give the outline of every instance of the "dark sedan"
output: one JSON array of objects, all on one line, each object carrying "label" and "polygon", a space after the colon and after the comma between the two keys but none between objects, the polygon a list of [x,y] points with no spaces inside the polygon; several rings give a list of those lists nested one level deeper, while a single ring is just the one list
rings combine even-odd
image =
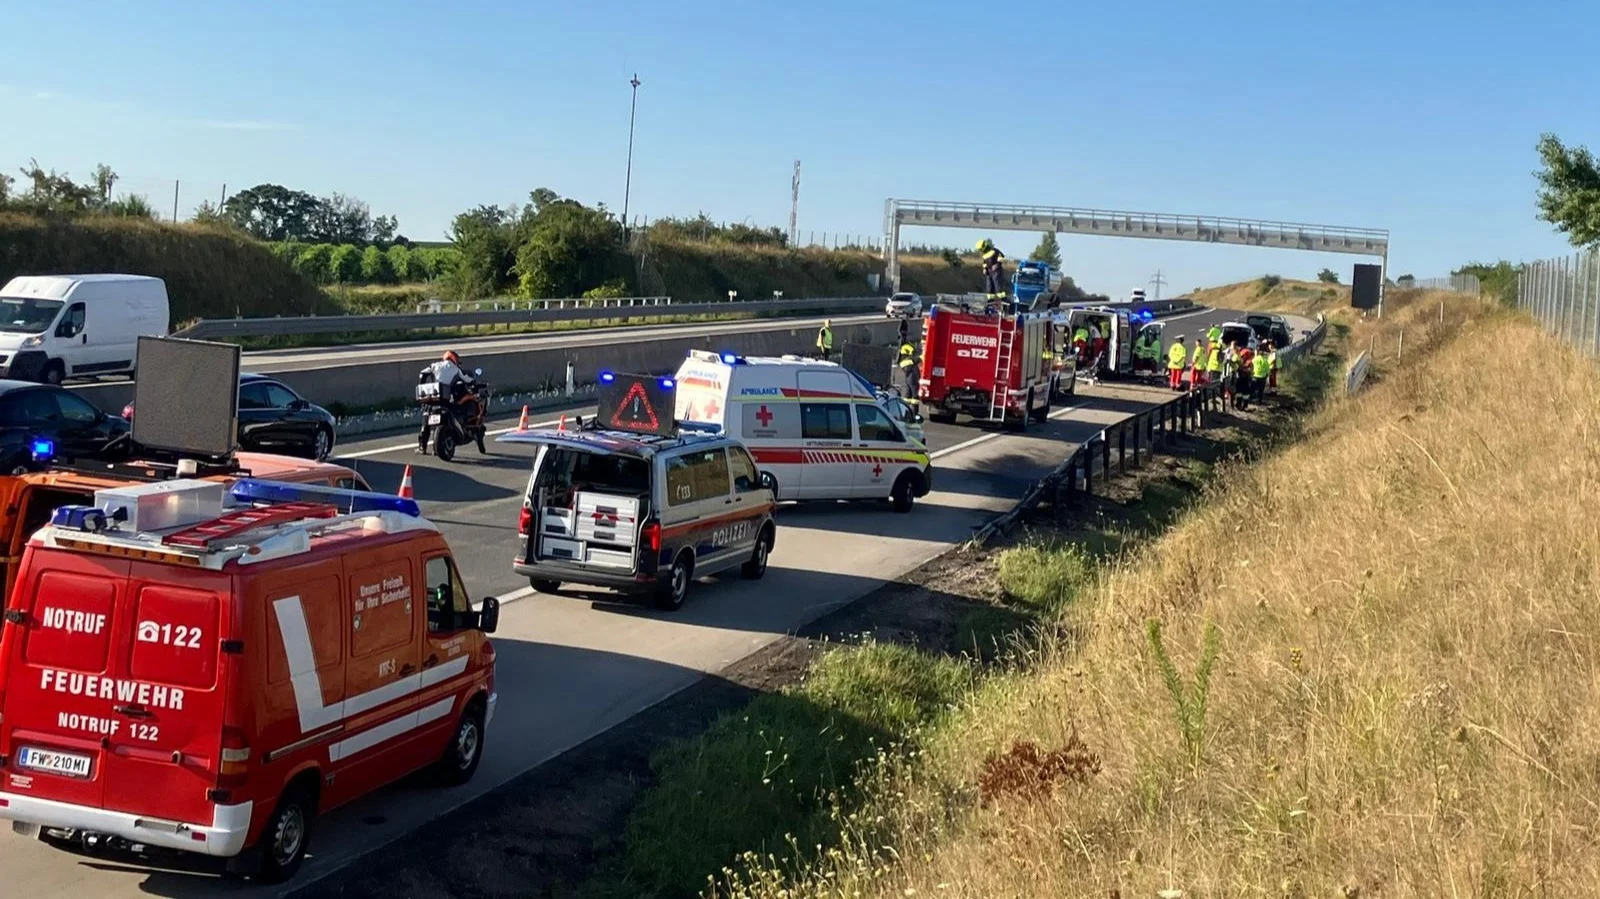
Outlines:
[{"label": "dark sedan", "polygon": [[[335,418],[330,412],[305,400],[281,382],[267,375],[245,373],[240,376],[239,397],[239,446],[243,450],[297,455],[322,461],[332,453],[335,437]],[[131,403],[123,410],[123,417],[131,421],[135,409]]]},{"label": "dark sedan", "polygon": [[110,442],[128,433],[126,421],[103,412],[71,391],[60,387],[13,380],[0,380],[0,472],[11,474],[23,473],[35,467],[36,460],[52,456],[66,458],[88,457],[100,454]]}]

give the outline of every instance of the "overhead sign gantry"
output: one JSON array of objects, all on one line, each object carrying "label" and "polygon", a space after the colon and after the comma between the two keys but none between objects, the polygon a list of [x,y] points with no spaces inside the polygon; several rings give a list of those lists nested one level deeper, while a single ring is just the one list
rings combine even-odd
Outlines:
[{"label": "overhead sign gantry", "polygon": [[910,226],[1026,231],[1216,243],[1381,257],[1386,272],[1390,233],[1386,230],[1249,219],[1063,207],[917,201],[890,198],[885,204],[885,278],[896,291],[900,286],[898,246],[900,228]]}]

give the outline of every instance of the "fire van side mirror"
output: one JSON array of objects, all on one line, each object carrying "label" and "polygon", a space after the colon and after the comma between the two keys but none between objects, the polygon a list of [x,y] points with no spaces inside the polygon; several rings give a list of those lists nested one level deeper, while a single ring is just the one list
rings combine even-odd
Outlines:
[{"label": "fire van side mirror", "polygon": [[478,614],[478,629],[487,634],[493,634],[497,629],[500,610],[500,601],[494,597],[485,597],[482,602],[481,608]]}]

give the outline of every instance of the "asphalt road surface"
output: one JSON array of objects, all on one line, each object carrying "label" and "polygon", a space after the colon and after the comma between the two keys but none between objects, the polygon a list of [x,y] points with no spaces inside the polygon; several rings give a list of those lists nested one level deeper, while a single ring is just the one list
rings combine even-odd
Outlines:
[{"label": "asphalt road surface", "polygon": [[[214,863],[182,858],[158,869],[130,857],[81,855],[0,833],[0,895],[90,899],[144,896],[283,895],[579,744],[800,627],[935,558],[1016,502],[1032,481],[1052,470],[1072,448],[1106,426],[1172,397],[1164,388],[1081,384],[1075,401],[1023,435],[961,425],[927,425],[938,487],[905,516],[877,504],[780,506],[778,538],[765,579],[754,583],[729,575],[696,583],[684,608],[672,614],[621,602],[603,591],[536,594],[511,569],[519,507],[530,466],[530,448],[491,443],[486,457],[464,448],[451,465],[415,453],[411,435],[368,439],[341,446],[340,461],[359,468],[378,491],[396,489],[405,464],[413,464],[415,491],[424,511],[446,535],[474,596],[498,595],[504,603],[496,643],[500,705],[476,779],[453,791],[402,782],[319,820],[309,860],[293,884],[271,890],[219,878]],[[1169,319],[1168,333],[1188,333],[1239,314],[1211,309]]]}]

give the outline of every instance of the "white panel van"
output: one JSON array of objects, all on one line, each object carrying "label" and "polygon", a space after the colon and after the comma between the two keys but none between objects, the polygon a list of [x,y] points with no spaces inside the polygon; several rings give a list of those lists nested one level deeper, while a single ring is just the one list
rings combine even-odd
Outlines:
[{"label": "white panel van", "polygon": [[748,357],[691,350],[676,374],[675,419],[682,423],[715,427],[736,437],[750,450],[762,474],[772,476],[779,501],[870,499],[890,501],[897,512],[909,512],[916,498],[928,495],[932,482],[931,456],[925,444],[913,437],[884,405],[875,388],[854,372],[835,363],[794,357]]},{"label": "white panel van", "polygon": [[118,274],[17,276],[0,289],[0,377],[57,384],[70,377],[134,373],[138,336],[166,336],[170,323],[168,298],[164,281],[154,277]]}]

